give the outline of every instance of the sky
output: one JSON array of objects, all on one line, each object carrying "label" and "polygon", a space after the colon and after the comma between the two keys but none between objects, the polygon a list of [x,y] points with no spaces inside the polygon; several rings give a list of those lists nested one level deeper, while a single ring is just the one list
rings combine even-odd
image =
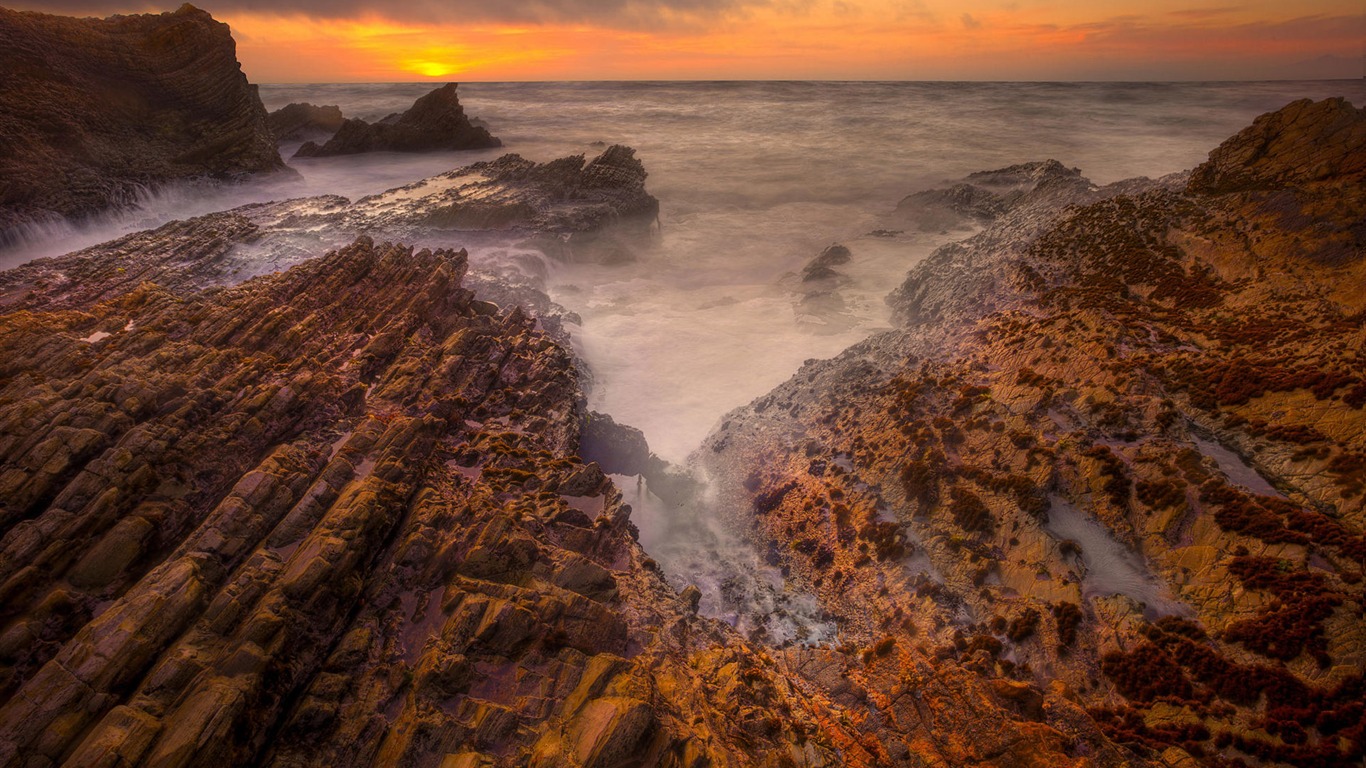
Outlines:
[{"label": "sky", "polygon": [[[1361,78],[1366,75],[1366,0],[1208,0],[1127,0],[406,0],[203,0],[197,4],[231,26],[244,70],[252,82],[402,82],[415,81],[824,79],[829,80],[1236,80]],[[0,0],[9,7],[82,16],[172,10],[176,5],[113,0]]]}]

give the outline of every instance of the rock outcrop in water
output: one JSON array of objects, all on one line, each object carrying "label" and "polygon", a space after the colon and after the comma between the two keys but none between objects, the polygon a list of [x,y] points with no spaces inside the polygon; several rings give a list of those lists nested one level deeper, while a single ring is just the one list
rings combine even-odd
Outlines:
[{"label": "rock outcrop in water", "polygon": [[325,141],[337,133],[345,119],[339,107],[334,105],[318,106],[308,103],[292,103],[280,109],[270,113],[267,118],[268,125],[277,142],[298,141]]},{"label": "rock outcrop in water", "polygon": [[331,138],[321,145],[311,141],[301,145],[295,157],[323,157],[379,151],[418,152],[493,148],[501,146],[501,141],[491,136],[485,128],[472,125],[458,99],[456,83],[449,83],[420,98],[406,112],[393,114],[373,124],[355,118],[344,120]]},{"label": "rock outcrop in water", "polygon": [[659,202],[645,190],[646,171],[631,148],[615,144],[590,161],[579,155],[537,164],[512,153],[357,201],[348,216],[368,228],[380,227],[405,235],[420,236],[441,231],[523,233],[538,247],[557,258],[608,263],[632,260],[638,243],[648,241],[658,218]]},{"label": "rock outcrop in water", "polygon": [[[981,690],[998,713],[1035,728],[1090,765],[1114,760],[1081,749],[1074,739],[1096,729],[1128,751],[1120,763],[1145,755],[1168,766],[1272,764],[1354,767],[1366,753],[1363,567],[1366,563],[1366,260],[1365,112],[1333,100],[1293,104],[1227,141],[1190,178],[1095,187],[1076,174],[1047,171],[992,204],[984,232],[934,253],[890,298],[901,327],[857,345],[835,360],[809,363],[787,383],[728,418],[699,454],[728,497],[752,510],[736,522],[838,621],[851,655],[840,657],[845,683],[866,692],[859,710],[887,748],[909,735],[895,714],[907,677],[927,668]],[[949,764],[1014,763],[1023,757],[982,751],[976,733],[963,728]],[[986,195],[954,193],[944,199],[970,201],[962,213],[979,218]]]},{"label": "rock outcrop in water", "polygon": [[126,236],[82,254],[38,260],[0,274],[0,305],[29,301],[25,297],[31,289],[46,297],[49,289],[59,286],[64,301],[73,305],[153,279],[183,289],[228,283],[288,267],[363,234],[430,245],[520,243],[557,259],[609,263],[631,260],[652,241],[659,203],[644,187],[647,173],[630,148],[617,145],[587,163],[580,155],[538,164],[510,154],[491,162],[478,163],[353,202],[335,195],[248,205]]},{"label": "rock outcrop in water", "polygon": [[15,228],[28,223],[81,217],[132,201],[138,193],[165,182],[193,178],[231,179],[283,169],[258,96],[239,68],[228,27],[188,4],[173,13],[91,19],[77,19],[0,9],[0,132],[6,147],[0,154],[0,244],[16,235]]}]

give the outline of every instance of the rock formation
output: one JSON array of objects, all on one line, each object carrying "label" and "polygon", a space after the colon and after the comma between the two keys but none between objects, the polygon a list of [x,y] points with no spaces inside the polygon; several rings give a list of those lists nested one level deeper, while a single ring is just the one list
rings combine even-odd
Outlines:
[{"label": "rock formation", "polygon": [[850,283],[850,277],[834,268],[852,261],[852,254],[848,248],[840,244],[831,244],[805,265],[799,275],[787,274],[779,281],[792,292],[794,317],[802,327],[817,333],[831,333],[844,331],[851,327],[856,321],[839,289]]},{"label": "rock formation", "polygon": [[131,201],[139,192],[168,181],[203,177],[227,179],[283,169],[259,97],[240,70],[228,27],[188,4],[173,13],[91,19],[77,19],[0,9],[0,132],[6,147],[0,154],[0,243],[17,235],[16,226],[64,217],[77,218]]},{"label": "rock formation", "polygon": [[[1190,178],[1095,187],[1074,173],[1045,172],[1001,200],[984,231],[927,259],[890,298],[901,326],[828,361],[811,362],[775,391],[731,415],[698,454],[732,507],[752,510],[734,521],[840,624],[842,641],[864,656],[843,658],[846,683],[866,692],[862,709],[886,744],[898,737],[898,684],[926,668],[990,691],[999,710],[1070,743],[1082,727],[1169,766],[1273,764],[1353,767],[1366,755],[1363,565],[1366,561],[1366,351],[1366,234],[1359,225],[1366,215],[1366,113],[1338,101],[1292,104],[1222,144]],[[964,749],[948,762],[975,765],[981,756]]]},{"label": "rock formation", "polygon": [[1174,179],[1096,187],[1070,171],[1017,174],[980,233],[927,259],[893,296],[899,328],[804,368],[786,384],[730,416],[699,453],[730,521],[839,624],[838,642],[807,647],[698,615],[699,589],[676,590],[638,544],[630,508],[602,470],[657,470],[639,433],[586,412],[579,369],[549,315],[488,296],[517,294],[469,273],[465,251],[379,243],[355,230],[428,232],[445,225],[521,226],[528,237],[568,236],[656,211],[630,149],[538,165],[513,156],[354,203],[334,197],[256,205],[185,221],[0,275],[0,766],[571,766],[1106,766],[1359,765],[1366,742],[1362,574],[1366,553],[1366,382],[1362,376],[1365,184],[1350,160],[1362,150],[1312,138],[1356,133],[1281,114],[1304,140],[1239,134],[1191,177],[1246,178],[1230,157],[1260,168],[1330,168],[1224,192]]},{"label": "rock formation", "polygon": [[1196,193],[1222,193],[1239,191],[1283,189],[1292,185],[1342,178],[1360,177],[1366,170],[1366,158],[1360,150],[1366,142],[1366,121],[1361,117],[1365,107],[1355,108],[1342,98],[1313,102],[1307,99],[1296,102],[1276,112],[1266,114],[1214,151],[1207,162],[1193,172],[1188,189]]},{"label": "rock formation", "polygon": [[[691,612],[634,544],[628,510],[601,471],[575,457],[582,404],[569,356],[521,311],[484,303],[463,287],[464,253],[422,251],[360,240],[323,258],[225,290],[176,294],[150,282],[77,311],[31,307],[8,315],[3,340],[3,433],[0,673],[0,765],[465,764],[609,766],[631,756],[656,764],[750,764],[751,749],[770,755],[765,764],[835,759],[828,739],[807,732],[816,715],[777,722],[771,711],[827,712],[786,685],[774,659]],[[182,245],[206,239],[202,231],[181,233]]]},{"label": "rock formation", "polygon": [[153,278],[179,289],[240,282],[248,277],[285,268],[349,241],[361,233],[427,244],[466,242],[522,243],[564,260],[614,262],[630,260],[651,242],[659,203],[645,188],[646,171],[629,147],[613,146],[591,162],[578,155],[538,164],[513,155],[459,169],[353,202],[335,195],[249,205],[132,234],[82,254],[38,260],[0,274],[0,306],[24,301],[28,291],[50,285],[64,286],[63,300],[74,306]]},{"label": "rock formation", "polygon": [[339,106],[318,106],[308,103],[292,103],[267,115],[267,123],[277,142],[298,141],[325,141],[336,133],[344,122],[344,118]]},{"label": "rock formation", "polygon": [[631,148],[615,144],[590,161],[579,155],[537,164],[512,153],[357,201],[346,217],[366,228],[382,227],[405,236],[420,236],[442,231],[487,231],[524,234],[549,255],[568,260],[611,262],[632,260],[637,243],[648,240],[658,218],[659,202],[645,190],[646,171]]},{"label": "rock formation", "polygon": [[333,137],[321,145],[310,141],[301,146],[295,157],[322,157],[378,151],[416,152],[494,148],[501,146],[501,141],[491,136],[485,128],[472,125],[459,102],[456,83],[449,83],[418,99],[411,108],[401,114],[395,113],[373,124],[357,119],[345,119]]}]

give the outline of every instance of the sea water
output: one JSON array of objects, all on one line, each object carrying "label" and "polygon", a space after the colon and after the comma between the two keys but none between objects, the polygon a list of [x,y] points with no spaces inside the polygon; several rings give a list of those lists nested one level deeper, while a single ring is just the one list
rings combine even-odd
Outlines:
[{"label": "sea water", "polygon": [[[1297,99],[1345,95],[1366,103],[1360,81],[1241,83],[851,83],[814,82],[620,83],[468,83],[459,88],[463,105],[506,144],[501,150],[441,155],[341,158],[294,162],[311,191],[355,196],[393,186],[402,173],[414,178],[507,151],[540,161],[574,153],[591,156],[610,143],[633,146],[649,173],[646,188],[660,200],[661,236],[635,263],[615,266],[552,264],[547,288],[552,297],[584,318],[577,337],[596,378],[590,406],[644,430],[655,452],[681,462],[728,410],[743,405],[789,377],[805,359],[831,356],[887,324],[884,296],[934,247],[967,232],[918,232],[887,218],[904,196],[982,170],[1053,157],[1101,184],[1137,176],[1158,177],[1194,167],[1217,145],[1263,113]],[[423,85],[280,85],[260,89],[269,110],[297,101],[339,105],[345,114],[374,119],[403,109],[431,88]],[[796,305],[792,275],[834,241],[850,247],[853,259],[839,269],[850,282],[838,291],[845,310],[838,318],[812,316]],[[870,231],[904,229],[892,238],[869,237]]]},{"label": "sea water", "polygon": [[[972,83],[740,82],[468,83],[459,87],[463,107],[505,142],[503,149],[410,155],[388,153],[289,161],[299,175],[236,187],[180,186],[147,195],[139,209],[84,228],[50,227],[29,243],[0,252],[0,268],[100,242],[122,233],[250,202],[320,194],[360,197],[510,151],[540,161],[571,154],[593,155],[612,143],[633,146],[650,174],[646,188],[660,200],[660,237],[632,263],[618,266],[550,264],[546,288],[553,298],[584,318],[576,338],[596,377],[590,405],[644,430],[655,452],[677,462],[685,458],[725,412],[761,395],[791,375],[805,358],[832,356],[888,322],[883,297],[936,245],[968,233],[906,231],[891,237],[869,237],[870,231],[900,229],[888,216],[902,197],[986,169],[1053,157],[1102,184],[1134,176],[1156,177],[1192,168],[1223,140],[1265,112],[1300,98],[1344,96],[1366,103],[1366,87],[1359,81],[1241,83]],[[268,110],[298,101],[339,105],[345,115],[374,120],[408,107],[434,83],[261,85],[260,94]],[[835,316],[813,314],[801,306],[793,276],[824,247],[838,241],[852,251]]]}]

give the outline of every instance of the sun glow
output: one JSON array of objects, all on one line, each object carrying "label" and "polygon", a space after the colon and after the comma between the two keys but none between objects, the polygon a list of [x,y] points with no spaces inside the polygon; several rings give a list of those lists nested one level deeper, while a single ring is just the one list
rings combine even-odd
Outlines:
[{"label": "sun glow", "polygon": [[1085,7],[970,3],[971,9],[947,0],[864,0],[860,2],[811,1],[800,4],[757,5],[701,23],[642,27],[563,23],[524,24],[399,22],[377,17],[353,19],[270,15],[253,12],[223,14],[237,38],[239,57],[250,79],[263,82],[393,81],[458,76],[464,80],[690,79],[1257,79],[1357,76],[1366,17],[1340,0],[1307,0],[1292,13],[1254,0],[1244,7],[1188,11],[1184,0],[1099,0]]},{"label": "sun glow", "polygon": [[458,69],[454,66],[443,62],[427,61],[404,61],[399,65],[403,69],[430,78],[441,78],[456,73]]}]

